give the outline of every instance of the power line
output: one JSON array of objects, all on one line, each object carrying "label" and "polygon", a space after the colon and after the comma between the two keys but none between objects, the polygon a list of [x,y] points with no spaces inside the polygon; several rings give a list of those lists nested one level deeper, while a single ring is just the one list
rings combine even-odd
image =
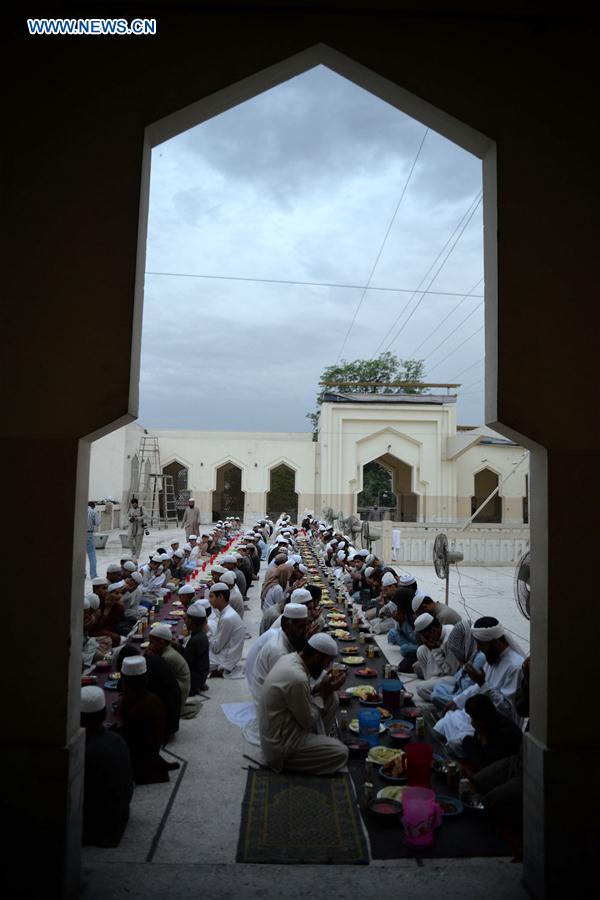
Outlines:
[{"label": "power line", "polygon": [[470,384],[464,386],[466,391],[467,390],[472,387],[474,387],[478,385],[483,383],[483,379],[480,378],[475,381],[470,383]]},{"label": "power line", "polygon": [[[408,300],[380,342],[375,351],[372,358],[374,358],[402,317],[404,313],[416,295],[421,292],[421,288],[455,236],[465,221],[476,208],[482,197],[482,192],[478,192],[461,218],[451,234],[438,253],[419,283],[412,296]],[[442,268],[440,268],[425,290],[425,293],[434,293],[429,290]],[[448,255],[449,256],[452,251],[453,247]],[[394,338],[389,344],[393,343]]]},{"label": "power line", "polygon": [[434,369],[440,366],[442,363],[456,352],[466,343],[473,337],[482,331],[483,331],[483,326],[482,326],[470,335],[440,361],[434,365],[430,372]]},{"label": "power line", "polygon": [[[439,274],[455,248],[474,215],[481,201],[481,196],[478,202],[469,215],[467,220],[462,227],[445,257],[432,279],[429,286],[434,283]],[[419,299],[414,307],[389,343],[388,349],[398,338],[418,309],[427,293],[427,290]]]},{"label": "power line", "polygon": [[421,153],[426,138],[430,128],[426,128],[407,178],[399,200],[372,268],[366,285],[360,298],[336,359],[336,364],[338,363],[354,324],[370,283],[383,251],[388,237],[407,189],[417,162]]},{"label": "power line", "polygon": [[447,336],[446,334],[446,338],[424,357],[423,356],[423,360],[427,359],[436,352],[439,348],[443,346],[449,338],[459,330],[470,317],[482,307],[484,301],[481,301]]},{"label": "power line", "polygon": [[[304,281],[287,279],[274,279],[253,277],[231,276],[190,273],[146,271],[144,275],[157,276],[233,281],[256,283],[279,284],[361,290],[377,291],[399,293],[415,293],[415,289],[377,286],[336,283]],[[435,291],[429,291],[430,294],[440,296],[461,296],[461,292]],[[483,298],[483,295],[472,294],[473,297]]]},{"label": "power line", "polygon": [[436,332],[456,311],[469,297],[473,295],[473,292],[483,280],[483,278],[481,278],[468,293],[463,296],[462,298],[435,328],[430,333],[409,356],[410,359],[415,359],[417,353],[420,349]]},{"label": "power line", "polygon": [[465,368],[455,377],[450,381],[454,382],[458,381],[458,378],[462,376],[465,372],[469,371],[473,368],[485,362],[485,356],[479,360]]}]

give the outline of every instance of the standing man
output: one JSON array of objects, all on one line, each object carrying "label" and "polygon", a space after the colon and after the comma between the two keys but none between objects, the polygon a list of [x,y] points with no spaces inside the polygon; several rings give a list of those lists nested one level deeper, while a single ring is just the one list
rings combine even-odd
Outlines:
[{"label": "standing man", "polygon": [[190,534],[198,534],[200,530],[200,514],[199,509],[195,507],[195,501],[191,497],[188,502],[188,506],[185,510],[182,520],[182,528],[184,528],[186,535],[186,539],[189,541]]},{"label": "standing man", "polygon": [[369,510],[368,515],[368,521],[378,522],[383,520],[383,510],[380,509],[376,501]]},{"label": "standing man", "polygon": [[129,528],[128,532],[129,544],[135,559],[139,560],[144,533],[146,525],[143,508],[139,505],[138,498],[132,497],[130,507],[128,512]]},{"label": "standing man", "polygon": [[101,518],[100,513],[95,510],[95,501],[88,501],[87,518],[87,553],[90,571],[90,579],[97,578],[97,568],[96,553],[94,539],[94,531],[100,524]]}]

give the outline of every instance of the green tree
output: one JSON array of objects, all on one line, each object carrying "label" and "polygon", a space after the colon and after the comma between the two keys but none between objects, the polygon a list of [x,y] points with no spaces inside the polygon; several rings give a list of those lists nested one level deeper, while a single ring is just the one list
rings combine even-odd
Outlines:
[{"label": "green tree", "polygon": [[[390,387],[385,385],[391,382],[422,382],[424,377],[424,364],[422,360],[401,360],[389,350],[372,359],[360,359],[350,362],[344,359],[338,364],[327,366],[321,375],[320,382],[344,383],[339,389],[345,393],[359,392],[364,393],[422,393],[427,391],[423,388],[398,386]],[[313,426],[313,439],[317,440],[319,417],[320,413],[318,409],[306,414]],[[317,396],[317,406],[322,404],[323,391],[337,389],[325,386]],[[365,382],[372,386],[364,387]]]},{"label": "green tree", "polygon": [[383,505],[389,505],[392,501],[392,475],[386,468],[376,461],[373,461],[366,464],[363,471],[363,489],[358,495],[357,502],[359,507],[370,506],[376,503]]}]

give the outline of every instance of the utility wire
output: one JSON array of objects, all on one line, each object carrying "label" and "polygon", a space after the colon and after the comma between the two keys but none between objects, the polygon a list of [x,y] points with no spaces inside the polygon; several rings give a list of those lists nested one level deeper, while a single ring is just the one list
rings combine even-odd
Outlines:
[{"label": "utility wire", "polygon": [[[476,208],[482,196],[482,192],[478,192],[452,232],[420,281],[412,296],[408,300],[380,342],[375,351],[372,358],[375,358],[380,349],[403,316],[406,310],[414,298],[421,292],[421,288],[455,236],[460,229],[467,218]],[[430,288],[441,268],[431,280],[424,293],[433,293]]]},{"label": "utility wire", "polygon": [[[350,284],[305,281],[286,279],[274,279],[253,277],[231,276],[189,273],[146,271],[144,275],[155,276],[189,278],[246,282],[257,283],[278,284],[335,288],[359,290],[364,290],[400,293],[415,293],[417,289],[411,288],[381,287]],[[460,292],[436,291],[428,291],[429,294],[440,296],[462,296]],[[482,298],[483,295],[473,294],[474,297]]]},{"label": "utility wire", "polygon": [[462,298],[444,318],[418,346],[415,350],[413,350],[409,357],[411,359],[415,359],[417,353],[421,348],[457,310],[469,297],[473,296],[473,292],[483,280],[483,278],[477,282],[469,292],[462,297]]},{"label": "utility wire", "polygon": [[384,248],[410,181],[417,162],[421,153],[426,138],[430,128],[426,128],[421,141],[407,178],[399,200],[372,268],[365,287],[360,298],[336,359],[336,365],[340,358],[352,329],[378,263],[383,252]]},{"label": "utility wire", "polygon": [[483,331],[483,326],[482,326],[470,335],[448,354],[441,360],[433,366],[429,373],[434,369],[440,366],[442,363],[456,352],[466,343],[473,337],[482,331]]},{"label": "utility wire", "polygon": [[449,338],[459,330],[469,318],[483,306],[483,300],[450,332],[450,333],[446,335],[445,339],[439,344],[423,358],[423,361],[427,359],[443,346]]},{"label": "utility wire", "polygon": [[485,356],[479,360],[465,368],[449,381],[453,382],[457,382],[459,377],[461,377],[465,372],[469,371],[473,368],[485,362]]},{"label": "utility wire", "polygon": [[[470,223],[481,201],[481,196],[478,202],[469,215],[467,219],[435,274],[430,283],[429,287],[433,284],[457,245],[464,232]],[[396,341],[411,319],[421,304],[427,293],[426,290],[422,295],[403,323],[402,323],[394,336],[388,345],[388,349]]]}]

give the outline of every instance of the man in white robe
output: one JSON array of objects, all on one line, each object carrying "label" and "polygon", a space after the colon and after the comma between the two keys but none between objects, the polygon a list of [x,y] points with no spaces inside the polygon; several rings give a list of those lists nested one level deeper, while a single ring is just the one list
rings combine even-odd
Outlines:
[{"label": "man in white robe", "polygon": [[233,572],[224,570],[220,575],[219,580],[221,583],[226,584],[229,588],[230,593],[229,598],[229,604],[243,620],[244,614],[244,605],[243,598],[237,586],[235,576]]},{"label": "man in white robe", "polygon": [[140,572],[142,576],[141,589],[141,603],[153,606],[156,602],[165,593],[165,577],[162,566],[159,559],[155,557],[146,565],[141,568]]},{"label": "man in white robe", "polygon": [[129,546],[135,559],[139,560],[144,533],[146,526],[145,514],[142,506],[140,506],[137,498],[132,498],[130,507],[128,511],[128,520],[129,524],[128,535]]},{"label": "man in white robe", "polygon": [[472,634],[476,641],[477,649],[483,653],[486,660],[481,670],[475,668],[470,664],[464,665],[464,670],[474,683],[454,696],[446,707],[446,714],[433,726],[436,732],[446,738],[450,749],[460,755],[464,736],[475,734],[470,718],[464,711],[465,702],[472,696],[479,692],[487,694],[498,711],[510,718],[522,728],[524,720],[518,715],[515,705],[516,692],[519,685],[524,654],[520,647],[505,631],[504,627],[496,618],[484,617],[477,620],[472,627]]},{"label": "man in white robe", "polygon": [[304,649],[299,653],[286,654],[277,661],[267,676],[263,685],[259,703],[259,722],[261,747],[267,763],[275,772],[286,770],[318,775],[335,773],[345,766],[348,756],[348,748],[338,739],[328,736],[333,727],[338,706],[337,691],[345,681],[345,675],[334,676],[327,672],[316,688],[312,688],[311,679],[318,679],[337,654],[337,645],[330,636],[321,633],[312,636]]},{"label": "man in white robe", "polygon": [[229,587],[222,583],[216,583],[210,590],[209,601],[214,610],[218,612],[219,616],[215,631],[209,635],[209,657],[211,673],[209,677],[222,677],[231,673],[237,666],[241,658],[245,639],[246,631],[240,617],[229,605]]},{"label": "man in white robe", "polygon": [[453,676],[458,668],[458,663],[453,654],[447,654],[447,641],[453,630],[453,625],[443,625],[429,613],[423,613],[415,619],[414,628],[417,638],[421,642],[417,648],[417,662],[418,672],[423,680],[417,683],[416,687],[419,697],[427,702],[431,701],[431,694],[436,684],[443,679],[453,681]]}]

